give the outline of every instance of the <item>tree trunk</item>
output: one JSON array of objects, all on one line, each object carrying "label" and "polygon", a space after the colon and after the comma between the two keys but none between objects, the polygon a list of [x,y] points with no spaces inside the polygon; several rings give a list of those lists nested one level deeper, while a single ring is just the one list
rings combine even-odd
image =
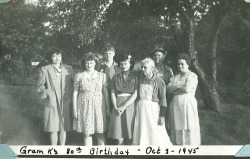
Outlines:
[{"label": "tree trunk", "polygon": [[[195,31],[194,28],[195,27],[194,23],[194,19],[189,16],[186,12],[183,12],[185,17],[187,26],[188,28],[188,32],[187,32],[189,39],[188,41],[189,45],[189,53],[192,59],[192,65],[199,78],[199,87],[201,91],[205,105],[209,107],[213,110],[215,111],[219,111],[221,102],[220,97],[217,91],[217,86],[216,82],[214,82],[213,78],[212,78],[205,74],[201,66],[198,61],[197,56],[197,52],[195,51],[194,42]],[[216,68],[215,66],[215,70],[216,72]]]}]

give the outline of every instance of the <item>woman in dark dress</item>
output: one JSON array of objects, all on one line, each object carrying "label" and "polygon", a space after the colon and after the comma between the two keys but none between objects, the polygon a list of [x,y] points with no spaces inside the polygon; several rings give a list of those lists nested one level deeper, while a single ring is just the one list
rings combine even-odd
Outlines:
[{"label": "woman in dark dress", "polygon": [[114,76],[111,83],[111,98],[113,106],[113,109],[110,117],[110,121],[108,133],[108,137],[114,139],[116,139],[118,145],[125,144],[130,145],[132,140],[134,123],[134,102],[137,96],[137,82],[138,80],[135,71],[132,71],[133,67],[133,61],[131,55],[122,55],[122,56],[119,61],[119,67],[120,67],[122,71],[121,73]]}]

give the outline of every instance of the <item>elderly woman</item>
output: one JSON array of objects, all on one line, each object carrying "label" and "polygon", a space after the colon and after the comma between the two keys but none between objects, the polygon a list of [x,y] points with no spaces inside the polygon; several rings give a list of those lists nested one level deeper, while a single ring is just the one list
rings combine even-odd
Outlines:
[{"label": "elderly woman", "polygon": [[139,85],[138,92],[139,90],[139,98],[140,98],[136,107],[136,113],[134,130],[133,137],[133,144],[136,145],[172,145],[170,141],[164,124],[165,122],[164,114],[165,116],[165,108],[167,107],[166,98],[166,87],[164,81],[160,78],[153,74],[154,67],[155,65],[153,60],[149,58],[145,58],[147,59],[142,60],[142,71],[144,75],[140,77],[138,85]]},{"label": "elderly woman", "polygon": [[74,83],[73,102],[73,106],[74,122],[73,129],[84,134],[84,143],[87,147],[92,145],[92,135],[96,133],[97,141],[97,145],[105,145],[105,138],[104,133],[107,128],[107,117],[110,111],[109,106],[109,99],[107,87],[107,78],[105,74],[101,72],[95,71],[95,66],[97,62],[97,59],[94,53],[87,53],[84,58],[84,65],[86,68],[86,70],[82,72],[75,75]]},{"label": "elderly woman", "polygon": [[179,54],[177,66],[180,73],[170,79],[170,82],[167,87],[167,92],[171,93],[174,95],[170,105],[170,116],[171,140],[173,144],[182,145],[200,145],[200,130],[198,113],[197,106],[197,102],[195,98],[195,93],[198,82],[197,75],[189,70],[189,67],[191,63],[191,57],[187,54]]},{"label": "elderly woman", "polygon": [[62,51],[55,48],[50,48],[48,57],[51,64],[43,67],[39,70],[38,91],[41,95],[41,99],[45,99],[44,116],[44,131],[50,132],[50,140],[52,145],[56,145],[58,142],[58,131],[59,133],[59,144],[64,145],[66,141],[66,131],[72,130],[72,97],[73,89],[72,91],[73,83],[73,72],[72,67],[68,65],[62,64]]},{"label": "elderly woman", "polygon": [[113,109],[110,117],[110,121],[108,133],[108,137],[114,139],[118,140],[117,144],[119,145],[123,144],[130,145],[133,133],[134,119],[134,102],[137,97],[137,85],[138,79],[137,75],[134,70],[132,72],[134,62],[133,61],[131,55],[123,54],[120,58],[119,63],[119,67],[120,67],[122,71],[121,73],[114,76],[111,83],[111,98],[113,105]]}]

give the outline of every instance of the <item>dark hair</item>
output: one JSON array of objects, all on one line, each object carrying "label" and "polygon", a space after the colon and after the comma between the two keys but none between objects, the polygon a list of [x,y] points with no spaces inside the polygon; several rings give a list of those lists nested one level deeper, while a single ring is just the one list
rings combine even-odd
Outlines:
[{"label": "dark hair", "polygon": [[131,71],[134,67],[134,61],[131,55],[127,54],[121,54],[118,58],[118,62],[120,67],[120,62],[126,61],[129,60],[130,64],[130,69]]},{"label": "dark hair", "polygon": [[191,63],[191,59],[190,55],[183,53],[182,53],[178,55],[178,59],[176,60],[182,59],[186,61],[187,65],[189,65],[189,67]]},{"label": "dark hair", "polygon": [[49,63],[52,63],[52,56],[55,54],[62,54],[63,56],[63,51],[61,49],[53,47],[52,47],[47,50],[46,59]]},{"label": "dark hair", "polygon": [[105,47],[104,53],[105,52],[110,51],[114,51],[115,53],[115,49],[114,46],[110,44],[106,44]]},{"label": "dark hair", "polygon": [[82,65],[85,71],[86,68],[85,63],[87,61],[95,61],[97,65],[99,61],[99,60],[97,56],[96,57],[95,53],[89,52],[85,54],[83,59],[81,61]]}]

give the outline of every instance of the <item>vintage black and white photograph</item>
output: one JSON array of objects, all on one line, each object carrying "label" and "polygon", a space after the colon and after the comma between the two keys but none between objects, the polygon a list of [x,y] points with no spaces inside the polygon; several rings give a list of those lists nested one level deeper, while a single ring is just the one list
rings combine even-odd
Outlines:
[{"label": "vintage black and white photograph", "polygon": [[126,145],[130,146],[137,145],[143,146],[152,145],[244,145],[250,143],[250,15],[250,1],[246,0],[0,0],[0,144],[19,145],[78,145],[83,146]]}]

